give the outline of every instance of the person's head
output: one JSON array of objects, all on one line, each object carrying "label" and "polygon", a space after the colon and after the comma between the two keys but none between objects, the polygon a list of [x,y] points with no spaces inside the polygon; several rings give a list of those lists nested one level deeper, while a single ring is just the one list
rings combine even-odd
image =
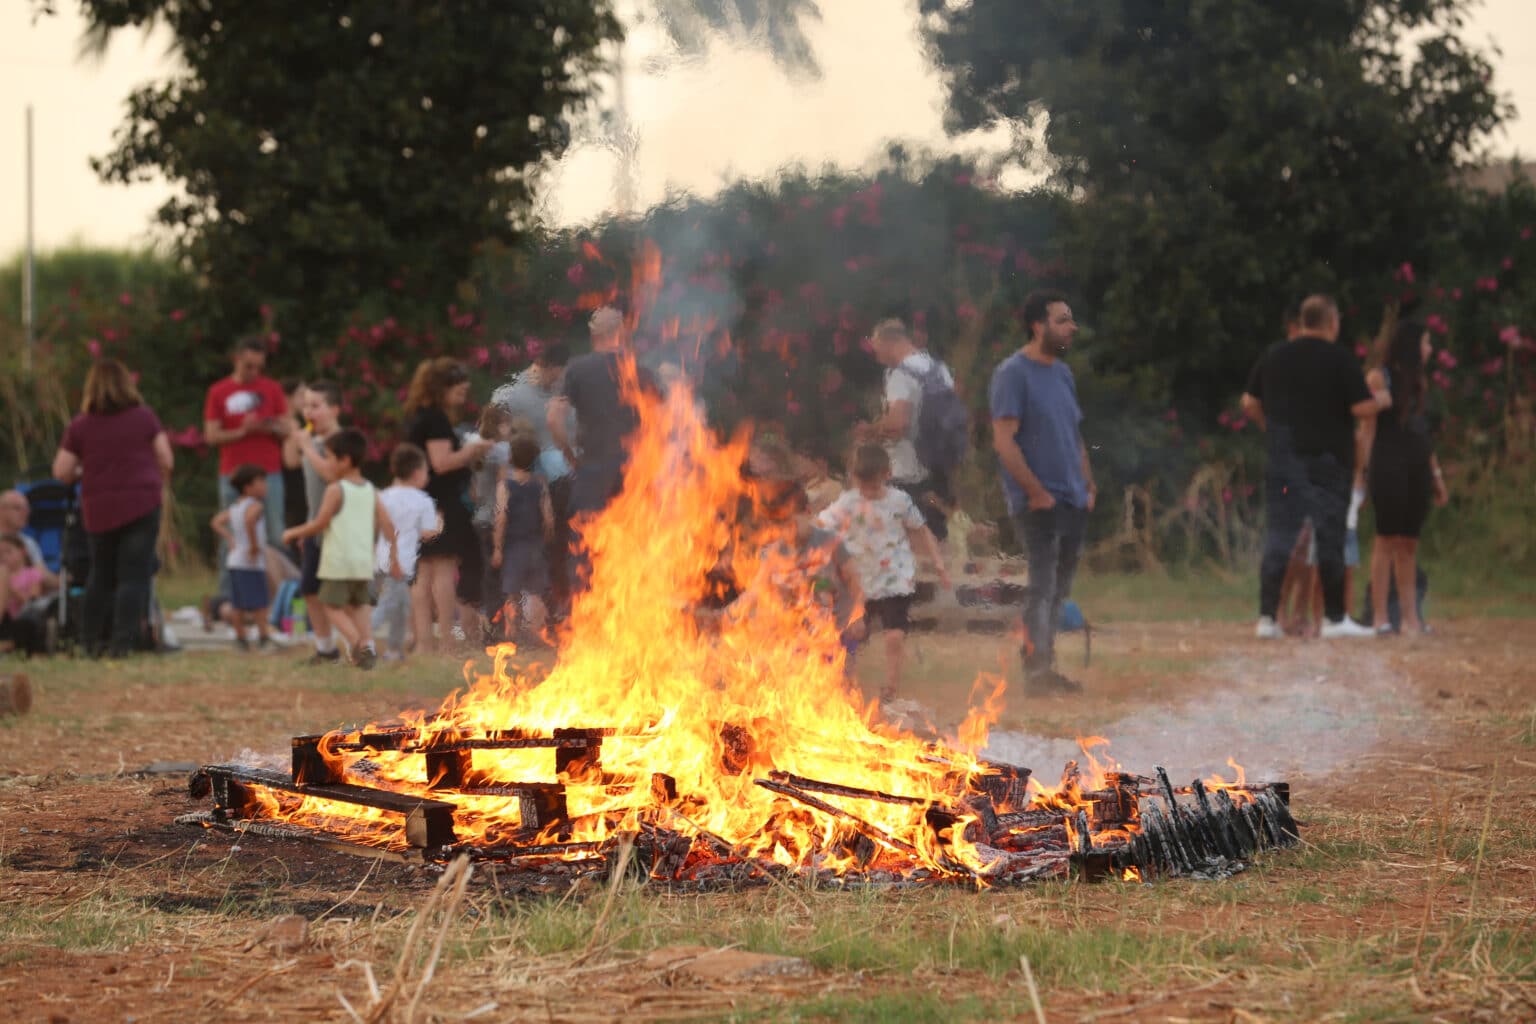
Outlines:
[{"label": "person's head", "polygon": [[27,526],[30,515],[30,504],[26,496],[18,490],[12,489],[0,494],[0,533],[19,533]]},{"label": "person's head", "polygon": [[419,491],[427,485],[427,453],[408,441],[402,441],[389,456],[389,470],[396,483],[415,488]]},{"label": "person's head", "polygon": [[1070,349],[1077,327],[1072,311],[1064,294],[1053,290],[1039,290],[1031,293],[1026,297],[1023,308],[1024,325],[1031,344],[1038,345],[1042,353],[1053,358],[1061,357]]},{"label": "person's head", "polygon": [[29,565],[29,560],[25,545],[18,537],[10,535],[0,536],[0,564],[7,575],[20,571]]},{"label": "person's head", "polygon": [[555,341],[545,346],[535,358],[532,367],[535,383],[546,390],[552,390],[558,383],[569,360],[569,345],[563,341]]},{"label": "person's head", "polygon": [[895,367],[917,350],[912,337],[905,324],[900,319],[888,319],[880,322],[873,329],[870,336],[871,345],[875,359],[882,365],[888,367]]},{"label": "person's head", "polygon": [[450,357],[444,356],[422,361],[418,366],[410,385],[405,404],[406,412],[413,413],[428,408],[439,408],[451,417],[461,410],[468,400],[469,376],[464,364]]},{"label": "person's head", "polygon": [[232,352],[233,377],[242,383],[251,383],[260,377],[265,369],[267,357],[266,343],[261,337],[251,336],[238,341]]},{"label": "person's head", "polygon": [[1317,294],[1308,297],[1301,303],[1300,314],[1301,330],[1304,335],[1322,338],[1330,342],[1336,341],[1340,332],[1340,316],[1338,307],[1334,299],[1327,295]]},{"label": "person's head", "polygon": [[328,435],[337,428],[341,411],[341,394],[339,386],[334,382],[326,380],[318,380],[309,383],[304,389],[302,410],[305,418],[317,433],[323,437]]},{"label": "person's head", "polygon": [[482,438],[497,441],[506,441],[511,434],[514,416],[506,407],[491,402],[482,409],[477,425],[477,431]]},{"label": "person's head", "polygon": [[267,489],[267,475],[264,470],[254,464],[243,464],[236,469],[230,478],[230,486],[242,497],[265,498]]},{"label": "person's head", "polygon": [[390,468],[393,479],[397,484],[423,490],[428,480],[428,464],[426,454],[420,447],[407,442],[398,444],[393,450],[390,460]]},{"label": "person's head", "polygon": [[541,452],[539,444],[535,439],[525,436],[520,436],[512,441],[510,448],[510,464],[513,469],[524,472],[531,472],[537,463]]},{"label": "person's head", "polygon": [[1286,340],[1292,340],[1302,333],[1301,320],[1301,306],[1299,302],[1294,301],[1287,304],[1284,310],[1282,324]]},{"label": "person's head", "polygon": [[84,386],[81,411],[86,414],[111,415],[143,404],[142,398],[130,373],[120,361],[110,358],[103,358],[95,362],[87,374]]},{"label": "person's head", "polygon": [[367,444],[365,436],[357,429],[346,429],[338,432],[327,443],[328,450],[337,461],[340,471],[344,475],[360,470],[366,458]]},{"label": "person's head", "polygon": [[856,484],[862,489],[872,489],[882,487],[889,479],[891,472],[891,463],[888,453],[881,445],[865,444],[858,447],[854,454],[851,474]]},{"label": "person's head", "polygon": [[1433,350],[1430,335],[1423,322],[1416,320],[1407,320],[1397,324],[1390,338],[1384,362],[1384,366],[1388,373],[1394,408],[1402,418],[1406,418],[1422,411],[1426,391],[1426,365]]},{"label": "person's head", "polygon": [[622,347],[624,340],[624,320],[618,310],[610,306],[603,306],[593,312],[589,320],[589,325],[592,347],[595,351],[613,351]]}]

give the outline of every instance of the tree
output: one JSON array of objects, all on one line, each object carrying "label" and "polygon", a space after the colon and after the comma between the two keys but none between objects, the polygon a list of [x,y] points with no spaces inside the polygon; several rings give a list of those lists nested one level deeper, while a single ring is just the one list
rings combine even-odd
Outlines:
[{"label": "tree", "polygon": [[161,174],[181,190],[158,211],[205,282],[202,311],[213,333],[248,330],[262,313],[302,341],[328,340],[352,313],[367,304],[394,313],[439,311],[453,298],[480,245],[516,239],[542,162],[566,147],[569,117],[588,100],[601,44],[621,34],[606,0],[545,0],[318,4],[305,0],[80,0],[96,37],[159,23],[170,31],[179,66],[173,76],[135,91],[113,151],[93,164],[105,180],[125,183]]},{"label": "tree", "polygon": [[1492,88],[1490,60],[1457,36],[1470,0],[1084,0],[1064,4],[1048,0],[921,0],[929,38],[948,85],[950,126],[959,131],[997,122],[1046,120],[1044,136],[1056,181],[1076,198],[1067,245],[1082,307],[1101,338],[1096,361],[1110,369],[1161,364],[1177,401],[1209,413],[1241,386],[1243,371],[1278,330],[1282,306],[1308,289],[1333,289],[1357,312],[1345,330],[1369,333],[1381,311],[1373,285],[1404,260],[1430,265],[1438,239],[1455,221],[1459,200],[1453,178],[1510,110]]}]

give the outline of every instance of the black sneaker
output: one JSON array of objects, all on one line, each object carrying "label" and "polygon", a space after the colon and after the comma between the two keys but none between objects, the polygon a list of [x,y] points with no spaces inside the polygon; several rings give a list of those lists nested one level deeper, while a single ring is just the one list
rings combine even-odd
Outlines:
[{"label": "black sneaker", "polygon": [[309,658],[305,659],[304,664],[310,666],[336,665],[340,663],[340,652],[338,648],[329,652],[315,651]]},{"label": "black sneaker", "polygon": [[1025,690],[1026,694],[1036,696],[1067,695],[1081,694],[1084,690],[1081,684],[1051,669],[1029,672],[1026,677]]},{"label": "black sneaker", "polygon": [[356,667],[363,671],[368,671],[374,668],[377,661],[377,653],[371,645],[360,648],[355,654],[353,660]]},{"label": "black sneaker", "polygon": [[235,644],[240,651],[248,653],[252,650],[249,640],[244,636],[237,636],[235,640]]}]

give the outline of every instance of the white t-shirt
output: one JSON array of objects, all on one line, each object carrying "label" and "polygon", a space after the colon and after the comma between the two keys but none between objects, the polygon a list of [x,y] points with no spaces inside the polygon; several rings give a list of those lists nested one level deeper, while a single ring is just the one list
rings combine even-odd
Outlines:
[{"label": "white t-shirt", "polygon": [[[931,372],[935,361],[927,352],[919,351],[907,357],[898,368],[887,369],[885,373],[883,401],[887,411],[894,402],[903,401],[910,403],[910,415],[904,436],[886,443],[886,448],[892,464],[892,481],[910,484],[926,480],[929,474],[919,459],[915,446],[918,433],[922,401],[922,378]],[[947,367],[940,367],[945,383],[953,387],[953,379]]]},{"label": "white t-shirt", "polygon": [[[399,562],[407,580],[413,576],[417,561],[421,534],[438,530],[438,513],[434,500],[424,491],[394,484],[380,492],[379,498],[394,525]],[[381,535],[376,545],[376,571],[386,575],[390,572],[390,545]]]},{"label": "white t-shirt", "polygon": [[253,507],[258,507],[262,504],[255,497],[240,497],[230,508],[229,528],[233,538],[226,559],[226,568],[251,571],[265,571],[266,533],[264,523],[259,521],[255,530],[255,546],[252,546],[251,533],[246,524],[246,518]]},{"label": "white t-shirt", "polygon": [[916,562],[907,531],[926,525],[922,515],[909,495],[894,487],[886,487],[884,495],[877,499],[867,499],[856,489],[847,490],[818,516],[818,524],[838,535],[852,557],[866,597],[871,600],[914,594],[916,587]]}]

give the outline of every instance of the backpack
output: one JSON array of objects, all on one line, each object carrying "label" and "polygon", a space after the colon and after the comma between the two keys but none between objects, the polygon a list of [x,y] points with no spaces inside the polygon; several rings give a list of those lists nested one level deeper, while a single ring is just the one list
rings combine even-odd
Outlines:
[{"label": "backpack", "polygon": [[899,368],[920,383],[922,396],[914,445],[918,458],[928,472],[939,479],[948,479],[964,460],[969,450],[970,414],[951,383],[945,380],[945,367],[940,361],[932,358],[932,368],[925,374],[919,374],[904,367]]}]

